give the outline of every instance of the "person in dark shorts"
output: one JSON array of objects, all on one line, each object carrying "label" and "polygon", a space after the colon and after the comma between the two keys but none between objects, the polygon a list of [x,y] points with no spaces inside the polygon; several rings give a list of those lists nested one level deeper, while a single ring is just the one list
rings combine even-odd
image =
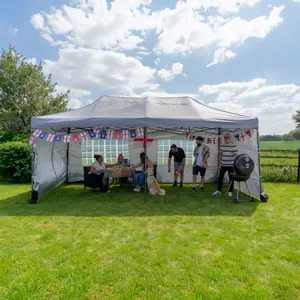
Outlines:
[{"label": "person in dark shorts", "polygon": [[204,189],[203,184],[204,184],[205,176],[207,165],[207,161],[209,157],[210,153],[210,152],[209,148],[205,145],[204,144],[204,138],[200,136],[199,135],[196,139],[196,146],[194,149],[193,154],[195,158],[193,165],[193,186],[192,190],[195,191],[196,189],[196,183],[198,174],[200,173],[200,178],[201,176],[200,183],[200,189],[202,190]]},{"label": "person in dark shorts", "polygon": [[[231,140],[231,134],[229,133],[225,133],[224,138],[224,143],[220,145],[219,158],[219,170],[220,168],[219,174],[217,190],[212,194],[215,195],[220,195],[222,191],[223,183],[224,176],[227,171],[229,175],[229,179],[231,182],[231,178],[230,174],[234,172],[234,161],[236,157],[238,154],[238,150],[237,145],[233,144]],[[232,184],[228,193],[228,197],[232,196],[233,189],[234,185]]]},{"label": "person in dark shorts", "polygon": [[171,160],[173,156],[174,158],[174,182],[173,187],[177,187],[177,180],[178,174],[180,177],[180,187],[182,187],[184,178],[184,174],[185,160],[186,156],[184,151],[182,148],[178,147],[174,144],[173,144],[169,152],[168,169],[169,174],[171,171]]}]

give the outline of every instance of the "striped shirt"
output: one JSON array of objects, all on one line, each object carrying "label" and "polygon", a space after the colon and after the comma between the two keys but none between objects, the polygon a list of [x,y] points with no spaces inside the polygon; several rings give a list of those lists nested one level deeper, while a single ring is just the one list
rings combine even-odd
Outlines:
[{"label": "striped shirt", "polygon": [[238,152],[237,146],[235,144],[229,143],[231,144],[221,144],[220,147],[220,151],[222,156],[221,159],[221,165],[225,167],[232,167],[234,163],[235,158]]}]

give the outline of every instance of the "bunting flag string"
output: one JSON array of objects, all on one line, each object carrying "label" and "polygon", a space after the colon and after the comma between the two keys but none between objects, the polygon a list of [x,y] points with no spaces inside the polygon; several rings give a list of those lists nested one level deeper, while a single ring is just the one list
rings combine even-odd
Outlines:
[{"label": "bunting flag string", "polygon": [[[107,128],[100,129],[96,128],[90,129],[79,133],[75,133],[67,135],[56,135],[56,133],[52,133],[46,132],[40,129],[36,129],[32,134],[33,135],[29,138],[29,142],[34,148],[36,145],[36,138],[43,139],[49,143],[54,142],[58,142],[71,143],[69,142],[77,143],[81,141],[86,141],[88,138],[93,139],[99,138],[104,140],[109,139],[129,139],[144,138],[144,131],[142,127],[134,129],[123,129],[111,130]],[[253,138],[251,128],[233,135],[237,142],[243,141],[247,138]],[[204,142],[206,144],[222,144],[224,139],[216,137],[205,137]],[[190,128],[184,132],[185,138],[191,141],[191,142],[195,140],[196,136],[192,134]]]}]

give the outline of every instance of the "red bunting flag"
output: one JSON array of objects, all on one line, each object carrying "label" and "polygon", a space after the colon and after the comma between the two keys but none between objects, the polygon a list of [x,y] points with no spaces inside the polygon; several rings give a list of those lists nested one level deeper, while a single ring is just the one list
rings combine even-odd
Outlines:
[{"label": "red bunting flag", "polygon": [[116,130],[115,133],[115,138],[117,139],[121,139],[122,137],[122,135],[121,130]]},{"label": "red bunting flag", "polygon": [[79,141],[79,134],[73,134],[71,140],[73,141],[71,142],[78,143]]},{"label": "red bunting flag", "polygon": [[251,131],[250,129],[244,132],[250,137],[252,136]]}]

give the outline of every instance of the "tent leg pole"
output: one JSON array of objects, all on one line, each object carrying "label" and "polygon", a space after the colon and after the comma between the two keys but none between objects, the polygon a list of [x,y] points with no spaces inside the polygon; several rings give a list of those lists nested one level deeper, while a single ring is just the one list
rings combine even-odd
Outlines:
[{"label": "tent leg pole", "polygon": [[[67,153],[66,151],[67,161],[66,176],[66,180],[68,183],[69,179],[69,143],[67,143]],[[70,128],[68,128],[67,133],[69,136],[70,132]]]},{"label": "tent leg pole", "polygon": [[[35,162],[35,157],[36,153],[34,149],[34,147],[32,147],[31,158],[31,185],[32,183],[31,199],[29,200],[29,204],[36,204],[38,200],[38,191],[35,191],[34,188],[34,183],[33,176],[35,169],[34,170]],[[33,129],[31,129],[31,136],[33,132]]]},{"label": "tent leg pole", "polygon": [[219,143],[221,135],[221,128],[218,128],[218,140],[217,138],[218,142],[218,163],[217,170],[216,183],[218,180],[220,167],[219,169],[219,159],[220,147],[220,143]]},{"label": "tent leg pole", "polygon": [[[144,149],[145,157],[145,161],[146,163],[147,161],[147,127],[144,127]],[[147,190],[147,165],[145,162],[144,168],[145,175],[144,190],[144,199],[146,202]]]},{"label": "tent leg pole", "polygon": [[261,170],[260,155],[260,137],[258,129],[257,130],[257,147],[258,163],[259,177],[260,191],[260,195],[261,195],[263,191],[262,190],[261,175]]}]

